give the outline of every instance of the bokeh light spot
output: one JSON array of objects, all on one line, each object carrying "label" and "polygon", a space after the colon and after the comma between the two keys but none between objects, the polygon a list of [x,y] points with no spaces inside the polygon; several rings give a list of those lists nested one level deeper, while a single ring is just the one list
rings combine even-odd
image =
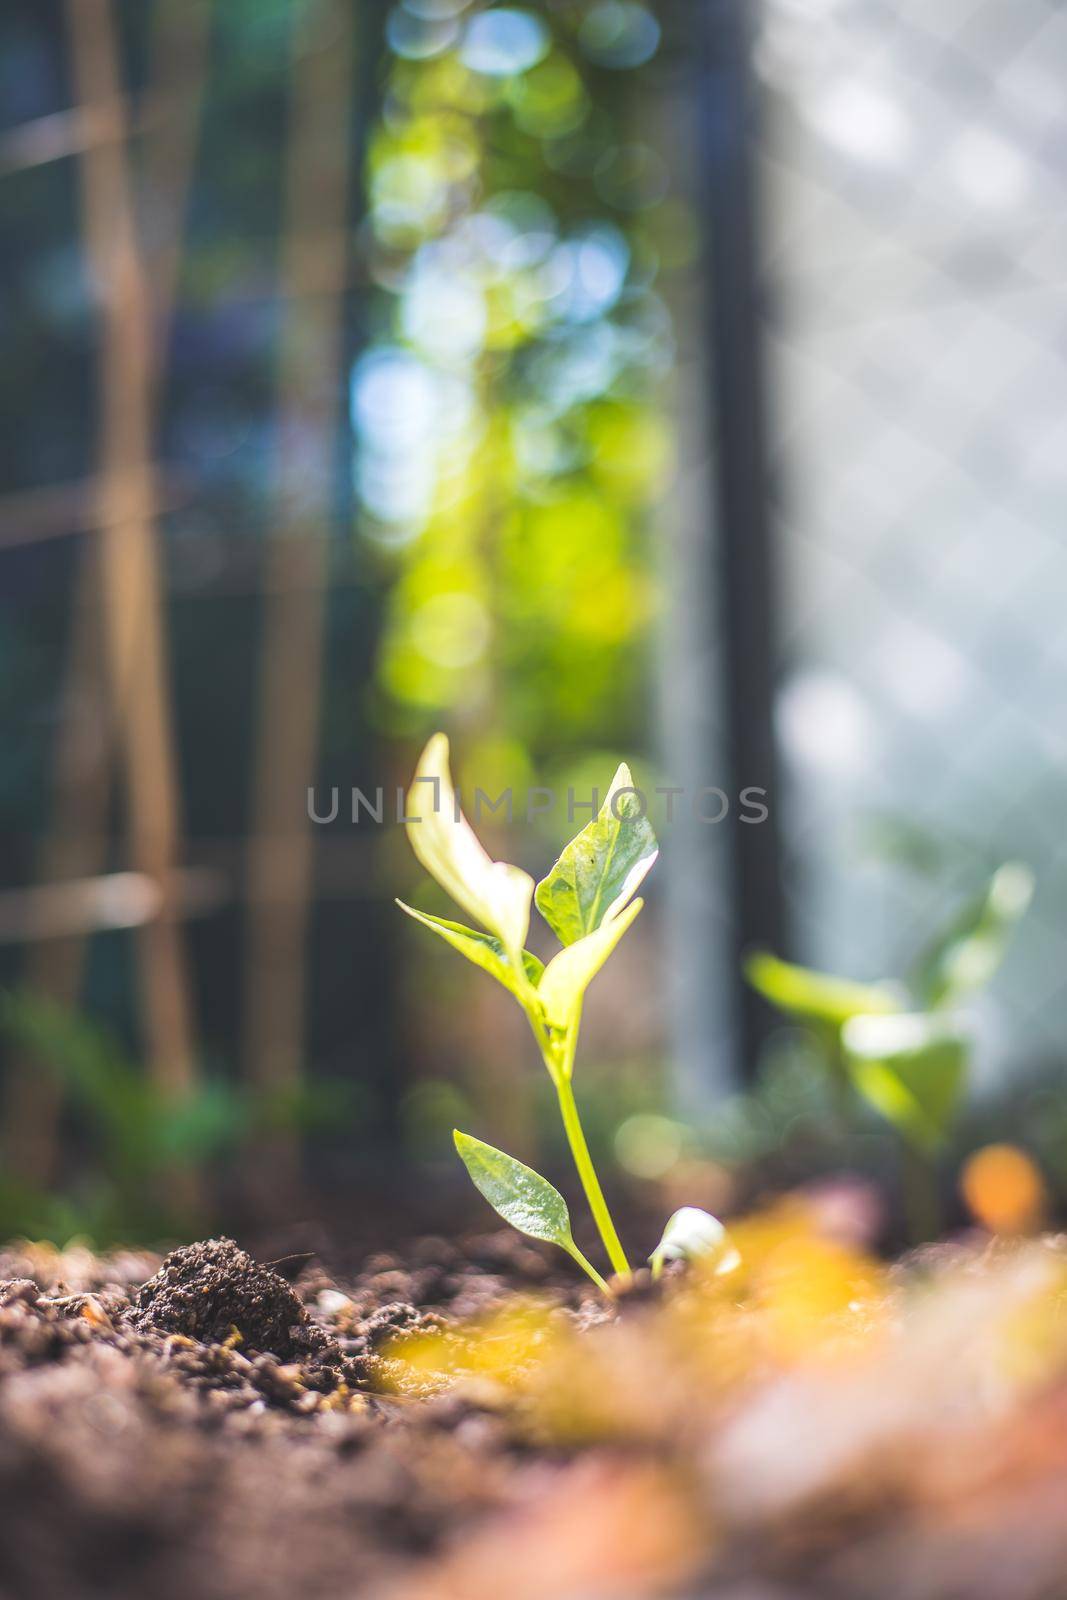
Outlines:
[{"label": "bokeh light spot", "polygon": [[619,1127],[615,1136],[615,1152],[620,1164],[635,1177],[651,1181],[664,1177],[677,1163],[682,1154],[684,1139],[683,1131],[679,1124],[664,1116],[651,1113],[640,1113],[627,1118]]},{"label": "bokeh light spot", "polygon": [[960,1190],[971,1214],[992,1233],[1017,1234],[1035,1231],[1041,1226],[1047,1209],[1047,1191],[1041,1173],[1028,1155],[1013,1144],[990,1144],[975,1152],[964,1165],[960,1180]]},{"label": "bokeh light spot", "polygon": [[654,55],[660,41],[660,27],[655,18],[645,6],[626,0],[604,0],[590,8],[579,29],[579,44],[588,58],[599,65],[614,69],[629,69],[642,65]]},{"label": "bokeh light spot", "polygon": [[514,9],[494,9],[475,15],[468,23],[460,51],[461,60],[469,68],[486,76],[505,77],[527,71],[543,58],[549,47],[548,30],[540,18],[530,12]]},{"label": "bokeh light spot", "polygon": [[454,670],[471,665],[484,654],[490,635],[490,623],[485,607],[474,596],[457,592],[434,595],[420,606],[412,618],[412,635],[415,646],[425,658],[434,664],[449,670]]}]

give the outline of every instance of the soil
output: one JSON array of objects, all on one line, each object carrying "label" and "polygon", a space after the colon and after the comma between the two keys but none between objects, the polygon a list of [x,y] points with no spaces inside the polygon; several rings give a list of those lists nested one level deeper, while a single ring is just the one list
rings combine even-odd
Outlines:
[{"label": "soil", "polygon": [[[766,1382],[740,1407],[722,1393],[698,1408],[670,1373],[671,1355],[656,1321],[661,1293],[644,1278],[611,1309],[538,1248],[507,1232],[463,1242],[424,1238],[403,1259],[377,1253],[349,1274],[317,1258],[259,1263],[230,1239],[208,1240],[158,1256],[21,1245],[0,1250],[0,1600],[346,1600],[596,1600],[596,1596],[720,1596],[727,1600],[813,1600],[829,1596],[1034,1600],[1060,1593],[1067,1548],[1061,1508],[1067,1483],[1067,1386],[1056,1373],[1023,1401],[992,1405],[961,1435],[957,1416],[924,1446],[919,1442],[939,1399],[915,1380],[915,1363],[887,1363],[880,1383],[818,1372]],[[569,1429],[547,1428],[485,1378],[419,1396],[389,1391],[395,1341],[421,1335],[444,1347],[449,1328],[514,1307],[516,1295],[538,1295],[543,1326],[598,1351],[596,1369],[574,1365]],[[928,1374],[956,1355],[926,1351]]]},{"label": "soil", "polygon": [[[485,1311],[513,1286],[553,1292],[547,1260],[505,1233],[472,1242],[469,1256],[444,1240],[424,1239],[407,1264],[379,1253],[342,1284],[318,1261],[303,1263],[295,1284],[224,1238],[177,1249],[163,1259],[136,1252],[97,1258],[87,1251],[17,1246],[0,1251],[0,1597],[152,1597],[164,1600],[339,1596],[377,1591],[453,1533],[515,1497],[516,1489],[495,1466],[517,1453],[493,1415],[448,1395],[416,1405],[372,1392],[377,1350],[391,1337]],[[556,1290],[559,1304],[581,1305],[582,1292]]]}]

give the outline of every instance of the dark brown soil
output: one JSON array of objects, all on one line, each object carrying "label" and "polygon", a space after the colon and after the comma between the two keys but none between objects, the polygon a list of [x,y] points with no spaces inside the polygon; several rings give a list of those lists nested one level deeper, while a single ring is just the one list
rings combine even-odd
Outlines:
[{"label": "dark brown soil", "polygon": [[[0,1600],[533,1600],[714,1596],[726,1600],[1056,1600],[1067,1568],[1067,1336],[1063,1331],[1067,1249],[1060,1240],[1002,1254],[952,1249],[922,1265],[924,1287],[905,1316],[897,1274],[880,1274],[866,1311],[845,1287],[837,1311],[795,1297],[838,1257],[788,1256],[771,1238],[744,1291],[724,1301],[724,1321],[692,1321],[682,1273],[661,1294],[644,1278],[611,1309],[542,1251],[504,1232],[463,1245],[425,1238],[403,1258],[375,1254],[349,1274],[314,1258],[259,1264],[231,1240],[210,1240],[159,1257],[18,1246],[0,1250]],[[435,1350],[450,1348],[455,1326],[517,1306],[516,1293],[540,1296],[536,1337],[563,1338],[567,1360],[532,1364],[525,1388],[477,1375],[422,1397],[389,1391],[398,1335]],[[836,1324],[842,1313],[861,1342],[796,1362],[797,1330]]]},{"label": "dark brown soil", "polygon": [[477,1242],[470,1260],[445,1241],[424,1240],[409,1265],[380,1254],[343,1287],[318,1261],[306,1264],[295,1286],[224,1238],[175,1250],[163,1261],[140,1253],[98,1258],[78,1249],[62,1255],[34,1246],[0,1251],[0,1598],[108,1597],[287,1600],[374,1592],[464,1524],[504,1504],[517,1490],[498,1462],[519,1456],[497,1417],[447,1396],[417,1405],[373,1393],[374,1352],[391,1333],[439,1325],[442,1313],[464,1316],[494,1304],[508,1285],[547,1287],[548,1267],[539,1253],[505,1235]]},{"label": "dark brown soil", "polygon": [[307,1353],[310,1333],[314,1333],[313,1346],[321,1350],[327,1337],[311,1320],[292,1287],[273,1270],[259,1265],[231,1239],[211,1240],[176,1249],[167,1256],[158,1272],[139,1289],[131,1322],[140,1329],[184,1335],[203,1343],[223,1343],[237,1332],[247,1348],[287,1359]]}]

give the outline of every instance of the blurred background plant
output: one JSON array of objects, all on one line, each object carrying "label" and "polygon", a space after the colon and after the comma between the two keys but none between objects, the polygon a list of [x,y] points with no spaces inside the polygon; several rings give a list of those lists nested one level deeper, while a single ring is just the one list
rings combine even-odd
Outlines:
[{"label": "blurred background plant", "polygon": [[775,1007],[801,1026],[827,1079],[846,1128],[853,1113],[854,1095],[892,1124],[901,1141],[903,1199],[915,1243],[936,1236],[943,1221],[938,1189],[937,1160],[950,1137],[966,1086],[971,1041],[959,1008],[994,977],[1016,926],[1029,906],[1034,889],[1032,873],[1019,862],[1000,865],[980,894],[966,903],[917,960],[908,983],[858,984],[792,965],[766,952],[754,953],[746,965],[749,982]]},{"label": "blurred background plant", "polygon": [[282,1131],[316,1132],[339,1120],[351,1119],[351,1095],[345,1086],[301,1085],[295,1093],[252,1093],[216,1074],[206,1076],[176,1104],[163,1095],[107,1029],[24,991],[6,995],[0,1018],[5,1034],[42,1073],[52,1076],[68,1098],[78,1135],[71,1165],[62,1185],[41,1191],[0,1174],[0,1232],[5,1236],[41,1236],[64,1240],[77,1236],[99,1246],[186,1237],[211,1219],[208,1184],[218,1184],[225,1164],[243,1147]]},{"label": "blurred background plant", "polygon": [[[0,170],[5,427],[0,438],[4,757],[0,767],[0,984],[15,995],[0,1082],[3,1180],[30,1228],[145,1237],[200,1209],[205,1217],[333,1214],[353,1187],[379,1193],[407,1161],[436,1195],[452,1166],[450,1128],[474,1122],[538,1167],[563,1156],[520,1027],[446,961],[396,925],[393,895],[422,904],[391,801],[431,729],[450,728],[461,789],[515,790],[518,816],[483,819],[490,849],[532,863],[575,831],[564,802],[628,758],[644,788],[686,788],[661,834],[664,882],[587,1021],[590,1141],[658,1215],[679,1197],[718,1211],[735,1195],[850,1170],[892,1182],[893,1148],[876,1117],[843,1112],[834,1083],[904,1081],[866,1021],[868,1068],[826,1073],[847,1042],[838,1024],[784,1028],[742,978],[753,947],[857,980],[895,971],[998,862],[1028,861],[1038,889],[997,976],[968,1003],[972,1057],[966,1098],[945,1097],[946,1156],[1007,1139],[1032,1151],[1057,1197],[1067,1190],[1067,1101],[1060,1081],[1067,916],[1059,826],[1062,543],[1062,311],[1047,218],[1060,210],[1066,17],[1034,0],[999,16],[978,0],[838,0],[834,5],[560,0],[534,7],[477,0],[10,0],[0,24]],[[910,982],[913,1011],[943,1010],[964,969],[991,972],[1001,921],[989,895]],[[736,797],[747,784],[769,788],[770,821],[740,824]],[[714,788],[728,803],[721,826],[698,822],[690,798]],[[383,823],[351,819],[351,788],[384,795]],[[525,790],[549,784],[561,802],[522,825]]]}]

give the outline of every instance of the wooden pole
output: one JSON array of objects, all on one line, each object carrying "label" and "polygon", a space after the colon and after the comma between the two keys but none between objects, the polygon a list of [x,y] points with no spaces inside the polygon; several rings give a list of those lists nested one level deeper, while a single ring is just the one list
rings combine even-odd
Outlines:
[{"label": "wooden pole", "polygon": [[[137,234],[125,131],[120,140],[88,147],[81,161],[83,225],[87,256],[100,296],[102,321],[99,568],[106,664],[117,735],[121,741],[131,863],[158,883],[162,895],[161,914],[143,927],[137,939],[150,1069],[157,1086],[174,1096],[189,1091],[195,1076],[189,983],[171,876],[179,858],[179,790],[167,671],[161,572],[155,522],[156,492],[152,441],[157,368],[154,320],[149,281]],[[82,105],[122,107],[116,31],[110,0],[67,0],[73,76]]]},{"label": "wooden pole", "polygon": [[[57,739],[50,824],[42,849],[37,881],[46,886],[98,875],[105,865],[111,753],[117,728],[107,705],[102,620],[101,554],[92,531],[80,558],[72,610],[72,628],[63,695],[64,715]],[[151,75],[156,114],[147,126],[146,181],[153,199],[153,233],[146,249],[153,328],[145,337],[145,390],[150,430],[162,372],[180,259],[180,243],[196,147],[210,33],[210,0],[164,1],[156,11]],[[4,1120],[7,1163],[24,1181],[36,1187],[48,1184],[55,1167],[59,1086],[32,1061],[15,1060],[10,1074]],[[84,973],[88,936],[80,933],[31,945],[25,979],[29,989],[65,1006],[76,1006]],[[109,78],[118,86],[114,60],[85,67],[81,82],[84,101],[77,111],[87,127],[103,127],[99,100]],[[125,190],[129,204],[128,125],[124,103],[118,96],[107,112],[107,139],[115,159],[126,164]],[[90,158],[91,141],[80,146],[83,160]],[[99,506],[104,506],[104,485],[94,492]],[[71,16],[72,47],[78,48]]]},{"label": "wooden pole", "polygon": [[[301,8],[294,27],[281,270],[287,309],[279,363],[276,518],[269,535],[261,643],[252,815],[247,861],[248,924],[244,1000],[244,1068],[248,1082],[270,1095],[296,1090],[301,1079],[313,846],[306,808],[307,789],[313,783],[318,742],[329,527],[335,505],[337,429],[343,385],[342,347],[351,153],[352,7],[346,0],[318,0]],[[261,1154],[261,1170],[269,1171],[272,1185],[295,1180],[299,1150],[296,1135],[282,1130]]]}]

